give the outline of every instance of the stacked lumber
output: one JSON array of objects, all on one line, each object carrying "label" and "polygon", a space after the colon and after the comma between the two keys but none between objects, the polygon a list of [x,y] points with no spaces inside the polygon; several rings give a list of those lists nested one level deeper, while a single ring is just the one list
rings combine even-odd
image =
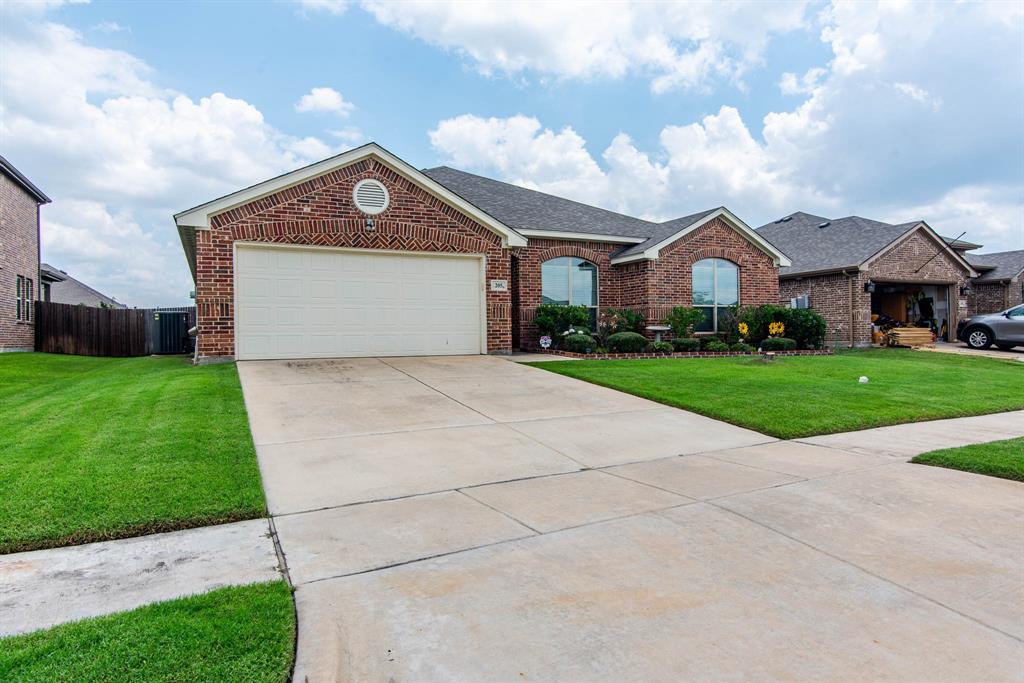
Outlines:
[{"label": "stacked lumber", "polygon": [[887,334],[887,341],[889,346],[907,346],[912,347],[930,345],[934,342],[931,330],[928,328],[908,327],[892,328]]}]

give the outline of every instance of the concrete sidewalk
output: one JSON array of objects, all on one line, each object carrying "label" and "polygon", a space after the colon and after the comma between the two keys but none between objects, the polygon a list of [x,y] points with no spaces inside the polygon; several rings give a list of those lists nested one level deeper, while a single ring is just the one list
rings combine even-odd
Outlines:
[{"label": "concrete sidewalk", "polygon": [[0,555],[0,637],[37,630],[65,622],[132,609],[150,603],[206,592],[217,588],[279,579],[281,575],[267,519],[260,519],[228,524],[69,547]]}]

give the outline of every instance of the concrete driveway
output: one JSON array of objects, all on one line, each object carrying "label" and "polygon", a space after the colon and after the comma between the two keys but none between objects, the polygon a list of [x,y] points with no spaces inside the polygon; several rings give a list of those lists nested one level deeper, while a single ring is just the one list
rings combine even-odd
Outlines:
[{"label": "concrete driveway", "polygon": [[1024,485],[906,463],[903,457],[772,439],[750,431],[495,357],[446,357],[238,363],[274,525],[296,590],[299,619],[297,681],[624,681],[801,679],[1024,680]]}]

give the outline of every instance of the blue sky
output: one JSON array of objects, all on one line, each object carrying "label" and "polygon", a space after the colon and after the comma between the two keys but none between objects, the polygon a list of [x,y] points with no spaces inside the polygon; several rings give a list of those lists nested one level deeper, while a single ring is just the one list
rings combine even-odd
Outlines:
[{"label": "blue sky", "polygon": [[395,3],[311,1],[259,3],[8,3],[4,8],[0,51],[0,150],[56,200],[44,209],[44,259],[131,305],[182,304],[191,285],[170,216],[176,211],[372,139],[419,167],[447,164],[647,218],[667,219],[724,203],[754,227],[798,209],[835,217],[851,213],[894,222],[922,218],[945,234],[963,232],[990,251],[1024,248],[1024,16],[1021,3],[756,3],[657,4]]}]

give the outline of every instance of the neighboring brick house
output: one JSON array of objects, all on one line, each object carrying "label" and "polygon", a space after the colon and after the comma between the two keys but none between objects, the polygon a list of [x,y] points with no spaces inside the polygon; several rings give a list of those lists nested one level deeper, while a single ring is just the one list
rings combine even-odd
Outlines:
[{"label": "neighboring brick house", "polygon": [[663,223],[646,221],[448,168],[419,171],[372,143],[175,215],[175,219],[196,285],[199,359],[499,353],[537,345],[532,313],[541,302],[582,304],[591,308],[626,307],[642,309],[653,323],[674,305],[701,305],[708,313],[706,328],[714,329],[718,309],[734,303],[759,304],[778,300],[778,266],[789,264],[788,258],[724,207]]},{"label": "neighboring brick house", "polygon": [[967,258],[980,275],[972,281],[969,297],[971,314],[985,314],[1003,311],[1013,306],[1024,303],[1024,250],[1018,250],[986,254],[970,254]]},{"label": "neighboring brick house", "polygon": [[52,201],[8,161],[0,155],[0,351],[31,351],[34,347],[34,301],[38,299],[40,258],[39,231],[40,206]]},{"label": "neighboring brick house", "polygon": [[872,317],[877,316],[882,323],[895,321],[905,325],[930,324],[936,333],[948,340],[955,338],[957,320],[967,314],[971,278],[979,275],[958,249],[937,234],[923,221],[893,225],[854,216],[834,220],[799,212],[758,228],[758,232],[791,258],[792,266],[780,268],[780,301],[787,304],[807,296],[807,304],[825,317],[828,327],[828,340],[851,346],[866,346],[872,342]]}]

